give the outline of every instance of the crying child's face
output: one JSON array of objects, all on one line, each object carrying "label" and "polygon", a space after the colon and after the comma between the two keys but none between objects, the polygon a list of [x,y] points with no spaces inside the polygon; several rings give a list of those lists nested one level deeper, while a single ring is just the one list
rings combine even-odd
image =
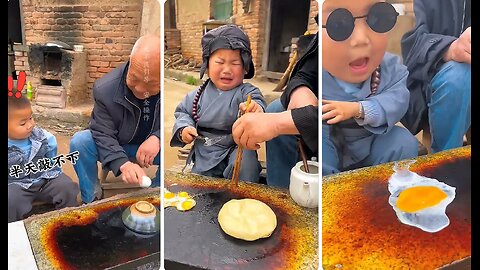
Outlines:
[{"label": "crying child's face", "polygon": [[218,49],[209,57],[208,68],[208,73],[209,77],[218,89],[225,91],[231,90],[239,85],[243,82],[245,71],[243,65],[242,59],[240,55],[240,50],[222,49]]}]

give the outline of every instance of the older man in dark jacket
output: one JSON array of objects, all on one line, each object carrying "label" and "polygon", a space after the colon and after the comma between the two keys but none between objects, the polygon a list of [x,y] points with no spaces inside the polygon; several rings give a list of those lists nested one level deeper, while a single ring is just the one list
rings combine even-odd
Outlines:
[{"label": "older man in dark jacket", "polygon": [[[74,167],[79,179],[80,190],[83,202],[88,203],[100,198],[101,191],[98,181],[97,161],[101,161],[103,169],[111,170],[117,176],[121,174],[124,182],[141,185],[145,173],[143,169],[153,165],[159,165],[160,159],[160,40],[158,36],[147,35],[140,38],[135,44],[131,52],[130,61],[116,68],[97,81],[93,88],[93,93],[95,102],[89,129],[76,133],[70,143],[70,151],[79,151],[79,158]],[[160,186],[160,166],[151,186]]]},{"label": "older man in dark jacket", "polygon": [[463,141],[463,137],[470,126],[471,118],[471,0],[414,0],[414,9],[416,20],[415,28],[403,36],[401,45],[404,64],[408,67],[409,75],[407,82],[408,87],[411,92],[409,109],[401,122],[415,135],[428,123],[432,137],[431,150],[435,152],[461,146]]}]

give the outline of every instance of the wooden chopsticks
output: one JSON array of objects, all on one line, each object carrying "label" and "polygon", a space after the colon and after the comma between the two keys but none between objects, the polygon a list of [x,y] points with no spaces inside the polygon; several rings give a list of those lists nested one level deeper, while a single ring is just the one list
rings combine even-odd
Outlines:
[{"label": "wooden chopsticks", "polygon": [[[240,145],[238,145],[234,167],[232,176],[231,183],[233,185],[238,186],[238,180],[241,164],[242,159],[243,147]],[[251,96],[250,94],[247,96],[246,107],[244,112],[240,111],[239,119],[243,114],[247,113],[246,109],[247,110],[251,102]]]},{"label": "wooden chopsticks", "polygon": [[301,139],[297,139],[299,140],[297,141],[300,153],[300,155],[302,159],[304,166],[304,171],[307,173],[309,173],[309,168],[308,163],[305,152],[304,153],[303,143]]}]

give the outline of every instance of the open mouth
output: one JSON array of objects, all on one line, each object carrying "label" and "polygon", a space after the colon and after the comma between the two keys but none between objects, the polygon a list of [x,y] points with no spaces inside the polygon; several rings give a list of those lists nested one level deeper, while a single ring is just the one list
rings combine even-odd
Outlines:
[{"label": "open mouth", "polygon": [[367,68],[368,62],[369,62],[369,58],[367,57],[363,58],[360,58],[349,63],[350,68],[354,70],[355,71],[362,71]]},{"label": "open mouth", "polygon": [[232,82],[233,79],[231,78],[220,78],[220,81],[227,84],[231,82]]}]

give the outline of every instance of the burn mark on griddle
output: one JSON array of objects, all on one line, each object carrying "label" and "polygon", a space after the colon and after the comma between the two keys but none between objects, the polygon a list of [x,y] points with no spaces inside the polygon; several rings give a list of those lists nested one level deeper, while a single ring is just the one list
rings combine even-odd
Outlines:
[{"label": "burn mark on griddle", "polygon": [[392,173],[392,163],[340,174],[336,176],[324,178],[327,184],[323,184],[323,222],[322,226],[323,260],[324,269],[334,269],[334,265],[341,264],[346,269],[361,269],[373,265],[381,269],[391,269],[397,267],[408,267],[412,269],[436,269],[451,262],[468,257],[471,253],[471,232],[470,205],[471,165],[470,150],[460,149],[453,152],[434,155],[430,161],[419,156],[417,163],[413,164],[410,169],[424,176],[435,178],[452,186],[456,187],[456,198],[448,207],[446,212],[450,220],[450,225],[436,233],[428,233],[414,227],[402,224],[398,220],[393,209],[388,202],[389,193],[387,187],[388,179]]},{"label": "burn mark on griddle", "polygon": [[[194,269],[200,268],[211,269],[304,269],[318,264],[318,216],[314,210],[302,208],[294,203],[284,190],[267,187],[263,185],[249,184],[240,182],[238,187],[234,189],[228,189],[227,182],[221,179],[211,179],[189,175],[165,175],[165,187],[172,192],[187,191],[197,201],[197,205],[191,210],[187,212],[179,212],[171,208],[165,209],[165,258],[168,263],[187,265]],[[218,213],[223,204],[232,199],[242,199],[253,198],[264,202],[272,208],[277,217],[277,226],[270,237],[250,242],[237,239],[225,234],[221,229],[218,223]]]},{"label": "burn mark on griddle", "polygon": [[[128,262],[158,252],[160,247],[160,232],[153,235],[143,235],[135,233],[124,226],[121,217],[122,211],[139,199],[124,199],[120,201],[114,201],[79,210],[75,210],[51,220],[46,224],[40,233],[40,240],[47,256],[53,266],[59,269],[103,269]],[[159,208],[160,202],[159,197],[142,198]]]}]

